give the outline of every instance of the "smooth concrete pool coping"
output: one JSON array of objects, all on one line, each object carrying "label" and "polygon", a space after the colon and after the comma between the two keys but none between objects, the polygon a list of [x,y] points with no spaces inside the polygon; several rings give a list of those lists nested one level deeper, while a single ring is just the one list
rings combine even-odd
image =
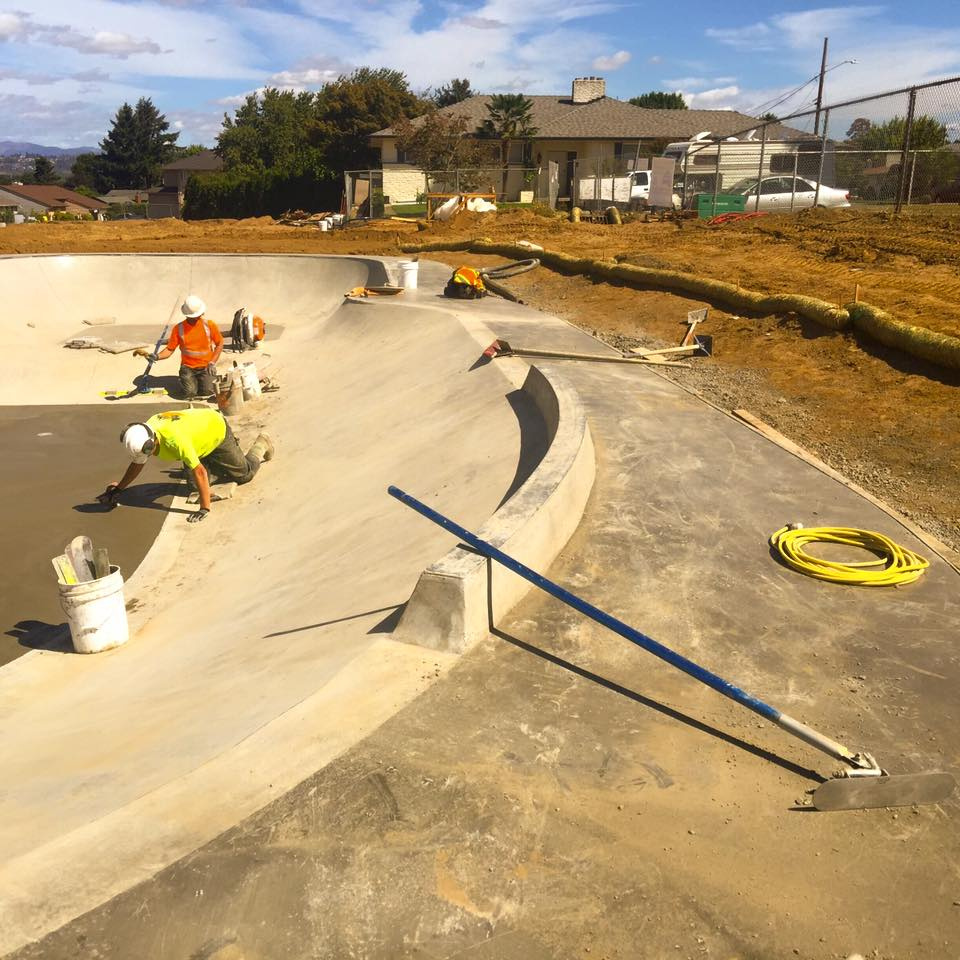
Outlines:
[{"label": "smooth concrete pool coping", "polygon": [[[422,265],[420,289],[395,304],[341,305],[342,293],[359,283],[381,282],[384,267],[372,259],[215,257],[111,258],[98,265],[116,272],[88,294],[91,304],[104,299],[129,269],[156,285],[206,290],[209,307],[224,314],[233,295],[284,321],[285,336],[268,348],[282,378],[283,391],[247,408],[233,427],[246,438],[265,425],[277,439],[278,457],[199,528],[187,527],[179,497],[150,552],[126,587],[132,637],[127,646],[90,658],[34,650],[0,673],[0,714],[7,751],[0,765],[0,953],[32,941],[135,884],[274,799],[361,739],[441,676],[456,658],[438,647],[461,650],[490,626],[479,571],[468,557],[463,580],[470,588],[445,594],[439,619],[467,626],[454,641],[407,616],[399,644],[382,622],[407,600],[418,572],[445,551],[445,537],[405,512],[384,494],[389,481],[421,495],[440,490],[462,517],[546,568],[575,528],[594,477],[589,428],[570,387],[516,363],[470,370],[472,360],[493,337],[482,309],[453,310],[438,296],[447,271]],[[65,314],[28,337],[34,353],[46,342],[60,402],[93,402],[91,369],[103,370],[96,351],[60,351],[61,327],[75,329],[78,316]],[[500,504],[520,453],[516,414],[505,399],[523,386],[553,441],[544,460],[506,504]],[[52,296],[65,302],[65,274],[84,270],[87,289],[97,280],[97,263],[87,258],[56,258]],[[260,291],[255,282],[269,268],[293,270],[300,286],[292,308],[283,283]],[[497,578],[495,617],[501,617],[527,586]],[[25,257],[26,272],[44,276],[47,265]],[[313,304],[309,289],[319,271],[324,281]],[[142,290],[130,322],[142,322]],[[205,583],[208,572],[222,588],[212,593]]]}]

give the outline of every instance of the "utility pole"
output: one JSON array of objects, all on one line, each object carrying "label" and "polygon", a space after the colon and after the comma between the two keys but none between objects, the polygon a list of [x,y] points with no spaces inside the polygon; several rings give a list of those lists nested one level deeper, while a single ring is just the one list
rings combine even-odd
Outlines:
[{"label": "utility pole", "polygon": [[816,108],[814,132],[815,136],[819,135],[820,117],[823,96],[824,80],[826,69],[828,49],[828,38],[826,36],[823,41],[823,48],[821,66],[819,76],[819,82],[816,103]]}]

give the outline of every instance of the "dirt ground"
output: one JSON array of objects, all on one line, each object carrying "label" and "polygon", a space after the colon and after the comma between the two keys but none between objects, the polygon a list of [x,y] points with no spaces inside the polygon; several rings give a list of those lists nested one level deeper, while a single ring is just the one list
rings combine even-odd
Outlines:
[{"label": "dirt ground", "polygon": [[[0,230],[0,254],[82,252],[258,252],[398,255],[403,244],[487,237],[505,242],[528,239],[550,249],[702,274],[761,292],[794,292],[846,303],[859,283],[861,298],[908,322],[960,337],[960,210],[946,205],[896,217],[888,212],[814,211],[711,227],[698,222],[634,222],[620,226],[569,223],[519,211],[491,217],[465,213],[454,221],[420,230],[415,222],[379,221],[329,233],[275,224],[270,218],[188,223],[173,220],[93,224],[32,224]],[[668,374],[722,407],[749,410],[956,549],[960,549],[960,505],[956,481],[960,466],[960,373],[909,358],[851,332],[833,333],[794,316],[744,317],[693,300],[656,291],[642,291],[539,269],[511,280],[508,285],[530,305],[562,317],[616,346],[678,343],[684,329],[681,322],[690,308],[710,306],[709,320],[700,330],[714,338],[714,356]],[[501,259],[461,253],[423,255],[452,265],[496,263]]]}]

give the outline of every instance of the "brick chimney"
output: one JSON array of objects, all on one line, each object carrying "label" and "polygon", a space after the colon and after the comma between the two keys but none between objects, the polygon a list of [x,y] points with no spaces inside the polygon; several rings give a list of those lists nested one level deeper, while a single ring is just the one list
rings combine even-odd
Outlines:
[{"label": "brick chimney", "polygon": [[572,103],[577,104],[587,103],[605,97],[605,79],[601,77],[583,77],[572,80]]}]

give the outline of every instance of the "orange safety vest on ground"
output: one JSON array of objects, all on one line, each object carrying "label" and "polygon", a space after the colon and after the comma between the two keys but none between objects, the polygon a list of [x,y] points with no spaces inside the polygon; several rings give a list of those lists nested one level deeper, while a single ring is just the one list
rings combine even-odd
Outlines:
[{"label": "orange safety vest on ground", "polygon": [[216,324],[204,318],[200,318],[194,322],[183,321],[175,325],[166,348],[172,351],[180,347],[183,365],[192,368],[204,368],[212,364],[215,347],[223,343],[223,338]]}]

